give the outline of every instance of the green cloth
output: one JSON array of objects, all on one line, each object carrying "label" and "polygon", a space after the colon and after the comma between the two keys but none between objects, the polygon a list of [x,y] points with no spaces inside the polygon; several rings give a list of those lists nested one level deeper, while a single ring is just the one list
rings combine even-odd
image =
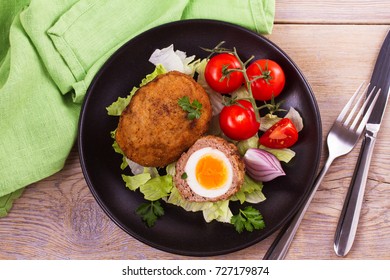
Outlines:
[{"label": "green cloth", "polygon": [[0,197],[0,216],[5,216],[11,207],[12,201],[20,195],[23,188],[55,173],[62,169],[76,138],[78,120],[81,104],[89,84],[99,69],[111,54],[127,41],[136,35],[153,27],[172,21],[196,18],[204,18],[222,20],[237,24],[260,33],[267,34],[271,33],[273,25],[275,4],[274,0],[143,0],[0,0]]}]

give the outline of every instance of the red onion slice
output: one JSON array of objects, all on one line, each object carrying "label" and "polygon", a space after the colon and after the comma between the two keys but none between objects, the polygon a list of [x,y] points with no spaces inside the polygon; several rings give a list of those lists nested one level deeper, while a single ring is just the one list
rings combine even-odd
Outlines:
[{"label": "red onion slice", "polygon": [[280,176],[286,175],[282,168],[282,167],[278,159],[272,154],[261,149],[255,148],[248,149],[243,158],[246,168],[247,174],[255,180],[265,182],[270,181]]}]

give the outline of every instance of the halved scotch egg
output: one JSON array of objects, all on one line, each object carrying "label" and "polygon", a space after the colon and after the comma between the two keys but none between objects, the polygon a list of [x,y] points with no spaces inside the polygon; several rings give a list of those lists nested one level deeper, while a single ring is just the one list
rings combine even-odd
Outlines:
[{"label": "halved scotch egg", "polygon": [[222,152],[214,148],[206,147],[198,150],[192,154],[190,156],[185,167],[184,171],[187,176],[186,180],[192,191],[201,196],[208,198],[213,198],[225,194],[232,184],[233,178],[233,167],[226,155]]},{"label": "halved scotch egg", "polygon": [[194,145],[185,153],[179,159],[176,164],[175,184],[183,198],[189,201],[218,201],[227,199],[237,192],[241,187],[244,181],[245,165],[241,159],[236,146],[219,137],[213,136],[205,136],[196,141]]}]

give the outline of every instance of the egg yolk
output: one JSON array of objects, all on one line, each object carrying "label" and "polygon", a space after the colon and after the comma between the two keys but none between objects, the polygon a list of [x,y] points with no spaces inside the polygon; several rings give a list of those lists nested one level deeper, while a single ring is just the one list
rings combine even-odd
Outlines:
[{"label": "egg yolk", "polygon": [[216,189],[222,187],[226,182],[228,178],[228,171],[224,161],[214,156],[210,155],[207,155],[201,158],[200,158],[196,166],[196,178],[200,185],[207,189]]}]

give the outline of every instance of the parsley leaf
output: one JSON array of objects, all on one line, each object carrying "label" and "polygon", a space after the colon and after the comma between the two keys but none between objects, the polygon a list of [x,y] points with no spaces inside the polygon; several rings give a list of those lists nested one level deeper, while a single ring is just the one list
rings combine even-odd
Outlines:
[{"label": "parsley leaf", "polygon": [[141,204],[136,210],[136,214],[140,215],[142,219],[147,225],[148,227],[152,227],[154,225],[158,218],[164,215],[164,211],[159,201],[151,201]]},{"label": "parsley leaf", "polygon": [[191,102],[188,96],[181,97],[178,101],[179,106],[185,111],[188,112],[187,117],[190,120],[199,119],[201,115],[202,104],[197,100],[194,100],[191,104]]},{"label": "parsley leaf", "polygon": [[238,214],[233,216],[231,219],[231,223],[235,226],[236,231],[240,233],[243,232],[244,229],[250,232],[251,232],[255,229],[261,229],[265,228],[265,224],[262,216],[259,211],[251,206],[248,206],[243,210],[240,209]]}]

